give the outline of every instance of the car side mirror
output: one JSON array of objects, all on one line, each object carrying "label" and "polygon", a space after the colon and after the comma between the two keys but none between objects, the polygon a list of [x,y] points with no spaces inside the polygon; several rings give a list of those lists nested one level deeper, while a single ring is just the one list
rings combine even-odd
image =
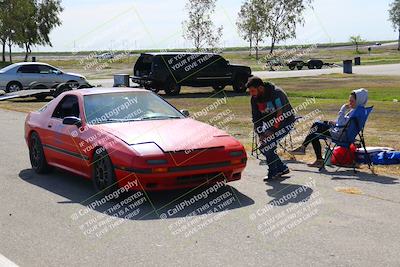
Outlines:
[{"label": "car side mirror", "polygon": [[180,111],[185,117],[189,117],[190,115],[189,111],[187,110],[180,110]]},{"label": "car side mirror", "polygon": [[71,117],[65,117],[63,120],[63,124],[66,125],[76,125],[78,128],[82,126],[82,122],[81,119],[73,116],[69,116]]}]

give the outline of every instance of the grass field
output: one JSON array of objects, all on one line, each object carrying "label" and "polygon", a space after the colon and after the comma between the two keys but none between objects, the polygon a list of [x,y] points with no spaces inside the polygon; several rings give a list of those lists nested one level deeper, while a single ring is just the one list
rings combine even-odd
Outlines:
[{"label": "grass field", "polygon": [[[316,110],[320,110],[321,119],[334,119],[341,105],[346,102],[351,90],[364,87],[369,90],[370,100],[368,104],[375,107],[368,122],[365,133],[368,146],[389,146],[399,150],[400,114],[400,77],[374,76],[362,76],[356,75],[348,76],[336,74],[315,77],[275,79],[271,81],[282,87],[287,92],[294,107],[303,103],[308,99],[313,97],[317,98],[315,104],[310,105],[298,114],[303,116]],[[251,115],[248,95],[232,93],[231,87],[222,92],[216,94],[211,88],[192,88],[184,87],[181,95],[176,97],[163,96],[179,109],[186,109],[195,114],[213,104],[221,97],[227,97],[227,103],[218,107],[218,109],[209,111],[206,115],[197,117],[197,119],[206,122],[214,120],[211,124],[224,128],[243,143],[249,150],[251,146],[251,134],[252,130]],[[0,108],[24,112],[38,109],[46,103],[31,98],[22,99],[0,102]],[[220,123],[224,118],[214,119],[225,110],[229,110],[230,115],[234,118],[225,123]],[[400,174],[400,167],[381,168],[385,172]],[[302,130],[301,136],[305,135],[309,127],[307,122],[299,126]],[[300,136],[297,140],[298,145],[302,139]],[[310,118],[310,124],[314,118]],[[312,158],[305,158],[306,161]]]}]

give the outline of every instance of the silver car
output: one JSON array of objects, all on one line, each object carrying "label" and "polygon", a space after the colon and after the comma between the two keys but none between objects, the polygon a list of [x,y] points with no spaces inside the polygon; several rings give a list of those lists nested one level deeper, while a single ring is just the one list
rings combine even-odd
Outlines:
[{"label": "silver car", "polygon": [[3,90],[9,93],[29,88],[33,84],[43,85],[50,89],[60,83],[69,83],[73,87],[78,87],[84,85],[88,85],[88,82],[84,76],[72,73],[66,73],[55,67],[44,63],[34,62],[24,62],[20,63],[15,63],[0,70],[0,90]]}]

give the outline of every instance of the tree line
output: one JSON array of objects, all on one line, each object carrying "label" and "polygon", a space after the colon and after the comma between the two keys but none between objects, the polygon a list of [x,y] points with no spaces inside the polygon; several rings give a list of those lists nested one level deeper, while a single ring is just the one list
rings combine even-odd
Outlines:
[{"label": "tree line", "polygon": [[25,54],[25,61],[27,61],[33,46],[40,45],[47,45],[52,46],[49,36],[51,31],[62,23],[59,16],[63,9],[61,5],[61,0],[0,0],[0,43],[2,46],[2,61],[6,62],[6,49],[8,46],[9,60],[12,63],[12,47],[16,45],[24,50]]},{"label": "tree line", "polygon": [[[260,46],[266,39],[270,39],[270,44],[269,53],[273,54],[276,44],[289,39],[296,38],[296,30],[298,25],[304,25],[305,20],[304,17],[305,10],[312,7],[313,0],[244,0],[237,17],[236,25],[239,33],[242,38],[249,43],[250,55],[254,49],[258,60]],[[217,0],[189,0],[186,6],[187,18],[183,23],[183,37],[187,40],[192,41],[196,51],[203,49],[207,49],[212,50],[222,39],[222,26],[216,27],[212,20],[212,15],[214,14]],[[400,52],[400,0],[393,0],[389,10],[389,19],[392,23],[395,31],[399,32],[398,48]],[[350,40],[355,46],[357,51],[359,45],[364,40],[359,36],[352,36]]]}]

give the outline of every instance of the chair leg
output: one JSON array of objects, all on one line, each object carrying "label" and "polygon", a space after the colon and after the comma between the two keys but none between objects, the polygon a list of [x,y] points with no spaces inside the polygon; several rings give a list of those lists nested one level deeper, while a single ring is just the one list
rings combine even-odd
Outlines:
[{"label": "chair leg", "polygon": [[375,170],[374,171],[372,160],[369,153],[368,152],[366,148],[365,140],[364,139],[363,135],[364,134],[360,135],[361,143],[364,150],[366,154],[368,162],[367,161],[368,167],[373,175],[376,175]]},{"label": "chair leg", "polygon": [[336,145],[335,143],[335,145],[332,149],[329,145],[328,148],[328,149],[326,153],[325,152],[325,156],[324,161],[322,167],[318,170],[321,171],[325,170],[325,168],[329,158],[333,156],[333,150],[335,149]]}]

